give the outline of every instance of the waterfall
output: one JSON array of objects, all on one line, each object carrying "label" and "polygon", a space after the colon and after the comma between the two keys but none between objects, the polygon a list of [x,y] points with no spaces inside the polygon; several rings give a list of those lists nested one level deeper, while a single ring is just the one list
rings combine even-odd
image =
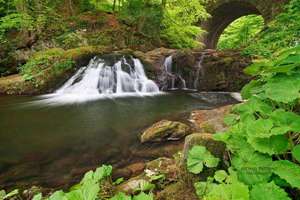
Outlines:
[{"label": "waterfall", "polygon": [[173,65],[173,59],[174,59],[172,55],[166,57],[163,65],[166,82],[165,86],[164,87],[165,90],[175,90],[179,89],[184,90],[197,90],[202,69],[202,64],[204,56],[202,54],[198,61],[192,69],[187,69],[189,72],[189,74],[186,73],[184,69],[179,66],[175,67]]},{"label": "waterfall", "polygon": [[47,96],[56,98],[56,100],[78,100],[83,101],[92,99],[96,99],[100,97],[107,97],[135,95],[141,96],[146,95],[150,95],[159,93],[159,88],[154,81],[151,80],[146,76],[143,65],[139,59],[131,57],[114,57],[108,61],[107,58],[102,58],[96,57],[91,60],[87,66],[81,68],[57,90],[52,94]]},{"label": "waterfall", "polygon": [[175,84],[176,76],[172,73],[173,57],[171,54],[170,56],[168,56],[165,60],[164,65],[164,69],[166,74],[167,82],[169,78],[170,80],[171,78],[171,88],[168,87],[168,82],[167,84],[167,88],[172,89],[170,90],[175,90],[176,88],[175,89]]},{"label": "waterfall", "polygon": [[201,74],[202,70],[202,67],[203,69],[202,65],[204,57],[204,54],[202,54],[197,64],[197,68],[196,77],[194,81],[194,89],[197,90],[199,82],[200,75],[203,75]]}]

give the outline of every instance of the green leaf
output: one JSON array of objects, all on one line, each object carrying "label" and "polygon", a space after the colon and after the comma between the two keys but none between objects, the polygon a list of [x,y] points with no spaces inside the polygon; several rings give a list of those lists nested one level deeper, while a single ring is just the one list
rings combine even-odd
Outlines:
[{"label": "green leaf", "polygon": [[211,183],[207,181],[208,182],[196,182],[194,185],[196,192],[197,196],[201,199],[203,199],[204,196],[210,192],[211,192],[211,191],[216,184]]},{"label": "green leaf", "polygon": [[241,113],[241,119],[245,118],[245,116],[252,115],[258,112],[259,113],[262,115],[266,115],[271,114],[273,109],[272,106],[271,106],[260,99],[256,97],[252,97],[246,102],[238,105],[233,108],[233,111],[238,112],[240,115]]},{"label": "green leaf", "polygon": [[137,191],[143,191],[141,192],[150,191],[154,189],[155,189],[155,185],[147,181],[143,180],[140,182],[139,189],[138,187]]},{"label": "green leaf", "polygon": [[5,190],[0,190],[0,198],[1,200],[4,199],[4,198],[6,194]]},{"label": "green leaf", "polygon": [[19,190],[17,189],[14,190],[8,193],[4,196],[4,199],[8,199],[19,194]]},{"label": "green leaf", "polygon": [[126,194],[119,192],[121,193],[116,194],[114,197],[110,198],[110,200],[131,200],[131,197],[126,195]]},{"label": "green leaf", "polygon": [[208,200],[249,200],[249,190],[247,186],[240,182],[237,181],[229,184],[225,184],[213,185],[211,191],[210,190],[208,194],[207,193],[203,199]]},{"label": "green leaf", "polygon": [[245,68],[244,72],[247,74],[252,75],[257,75],[261,74],[264,69],[268,66],[272,66],[272,63],[268,60],[261,60],[257,61],[246,68]]},{"label": "green leaf", "polygon": [[67,200],[66,196],[65,198],[65,193],[62,191],[58,191],[54,193],[49,197],[49,199],[47,200]]},{"label": "green leaf", "polygon": [[300,162],[300,145],[298,145],[294,147],[292,151],[292,154],[295,159],[299,162]]},{"label": "green leaf", "polygon": [[300,116],[295,113],[291,112],[288,112],[282,109],[277,109],[271,114],[271,118],[276,126],[286,130],[296,132],[300,132]]},{"label": "green leaf", "polygon": [[42,194],[40,193],[35,195],[34,196],[32,200],[42,200]]},{"label": "green leaf", "polygon": [[273,164],[274,169],[274,173],[280,177],[285,180],[293,187],[300,188],[300,166],[294,163],[287,160],[281,160],[279,161],[274,161],[274,166]]},{"label": "green leaf", "polygon": [[264,86],[265,92],[266,97],[271,99],[277,102],[288,103],[290,103],[294,101],[299,98],[300,94],[299,95],[300,87],[300,78],[298,73],[297,75],[293,75],[289,76],[285,75],[279,75],[275,76],[268,81]]},{"label": "green leaf", "polygon": [[239,117],[238,115],[233,114],[229,114],[225,116],[224,119],[224,123],[228,126],[230,126],[236,124]]},{"label": "green leaf", "polygon": [[251,121],[248,123],[247,124],[247,133],[249,137],[256,137],[263,138],[267,138],[271,136],[271,132],[270,132],[273,126],[273,124],[272,120],[268,119],[257,119],[259,120]]},{"label": "green leaf", "polygon": [[163,180],[167,177],[163,174],[157,174],[159,175],[154,175],[150,177],[150,181],[152,182],[153,181],[162,180]]},{"label": "green leaf", "polygon": [[220,183],[224,181],[228,176],[227,172],[223,170],[218,170],[220,171],[216,171],[214,177],[215,180]]},{"label": "green leaf", "polygon": [[263,91],[262,84],[260,81],[256,80],[252,80],[252,81],[243,87],[241,91],[241,96],[242,94],[243,99],[248,99],[254,95],[262,92]]},{"label": "green leaf", "polygon": [[93,176],[96,181],[99,181],[106,177],[110,176],[112,172],[112,166],[103,165],[99,168],[97,168]]},{"label": "green leaf", "polygon": [[66,194],[66,196],[68,200],[84,200],[82,199],[86,200],[80,190],[75,190],[73,191],[72,191]]},{"label": "green leaf", "polygon": [[187,167],[188,171],[195,174],[200,174],[198,173],[202,172],[203,168],[204,165],[211,168],[211,167],[215,167],[218,165],[219,159],[214,157],[205,147],[196,145],[189,151],[187,161]]},{"label": "green leaf", "polygon": [[248,141],[254,149],[262,153],[266,153],[270,155],[285,153],[289,148],[289,142],[287,138],[283,135],[279,135],[275,136],[271,136],[270,138],[248,138]]},{"label": "green leaf", "polygon": [[238,178],[243,182],[249,185],[270,181],[269,180],[272,174],[273,169],[272,166],[272,158],[269,156],[254,151],[253,149],[245,147],[244,149],[240,150],[236,156],[232,159],[232,165],[237,171]]},{"label": "green leaf", "polygon": [[124,178],[122,177],[120,178],[118,178],[115,182],[114,180],[113,185],[118,185],[122,183],[123,181],[124,183]]},{"label": "green leaf", "polygon": [[277,200],[290,200],[287,193],[281,188],[272,182],[268,183],[265,183],[254,185],[251,191],[250,192],[250,199],[253,200],[264,200],[268,199]]},{"label": "green leaf", "polygon": [[150,194],[146,194],[142,192],[143,193],[141,193],[138,195],[133,197],[133,200],[153,200],[154,198],[152,193]]}]

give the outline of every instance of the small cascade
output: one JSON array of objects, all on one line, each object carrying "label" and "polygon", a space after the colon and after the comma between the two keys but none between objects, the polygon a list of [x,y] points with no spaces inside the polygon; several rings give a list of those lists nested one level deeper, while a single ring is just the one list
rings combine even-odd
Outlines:
[{"label": "small cascade", "polygon": [[52,94],[50,96],[60,97],[60,99],[65,98],[69,98],[85,99],[89,100],[93,97],[111,96],[142,95],[154,94],[159,93],[159,88],[154,81],[148,79],[145,73],[143,65],[139,59],[131,57],[120,56],[111,58],[110,56],[102,58],[96,57],[91,60],[87,66],[81,68],[62,86]]},{"label": "small cascade", "polygon": [[[174,66],[174,59],[172,55],[171,55],[167,57],[166,58],[164,62],[164,72],[166,80],[166,83],[163,89],[166,90],[179,90],[177,89],[184,90],[197,90],[198,88],[199,80],[201,75],[202,65],[204,55],[201,55],[196,65],[191,69],[185,70],[179,66]],[[188,73],[185,71],[189,71]]]},{"label": "small cascade", "polygon": [[201,74],[203,66],[202,67],[203,60],[205,55],[203,54],[202,54],[198,62],[197,63],[197,68],[196,77],[194,81],[194,88],[196,91],[199,85],[200,74],[201,76],[204,74]]},{"label": "small cascade", "polygon": [[173,56],[171,55],[169,56],[165,59],[164,65],[164,69],[166,74],[167,81],[167,83],[170,78],[171,80],[171,85],[170,89],[168,86],[169,86],[168,82],[167,85],[168,89],[174,90],[176,89],[175,87],[175,83],[176,77],[172,72]]}]

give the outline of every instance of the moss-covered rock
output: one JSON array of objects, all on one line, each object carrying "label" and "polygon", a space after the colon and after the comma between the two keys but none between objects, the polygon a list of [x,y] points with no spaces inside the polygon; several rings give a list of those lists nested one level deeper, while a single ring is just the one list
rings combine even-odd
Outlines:
[{"label": "moss-covered rock", "polygon": [[229,106],[225,106],[218,108],[210,110],[196,110],[192,111],[190,115],[189,120],[193,125],[195,130],[200,133],[209,133],[213,134],[217,132],[225,131],[227,128],[225,124],[224,123],[224,116],[228,114],[229,114],[230,111],[232,107],[230,104]]},{"label": "moss-covered rock", "polygon": [[158,142],[170,140],[178,140],[184,137],[189,134],[191,130],[189,126],[180,122],[164,120],[163,120],[156,123],[147,129],[143,132],[140,139],[142,143],[149,142]]}]

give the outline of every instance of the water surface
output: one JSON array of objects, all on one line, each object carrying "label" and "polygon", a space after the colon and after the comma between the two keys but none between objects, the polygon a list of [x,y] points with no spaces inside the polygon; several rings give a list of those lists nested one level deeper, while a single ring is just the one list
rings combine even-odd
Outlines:
[{"label": "water surface", "polygon": [[41,97],[0,97],[0,188],[23,187],[34,185],[40,185],[44,187],[53,187],[64,186],[76,177],[80,177],[84,172],[103,163],[112,164],[126,159],[130,163],[132,147],[138,145],[138,136],[144,128],[161,119],[179,119],[181,114],[196,109],[211,109],[223,105],[236,102],[228,93],[206,93],[198,94],[175,93],[153,96],[139,97],[105,98],[87,102],[61,105],[49,104],[45,101],[41,101]]}]

